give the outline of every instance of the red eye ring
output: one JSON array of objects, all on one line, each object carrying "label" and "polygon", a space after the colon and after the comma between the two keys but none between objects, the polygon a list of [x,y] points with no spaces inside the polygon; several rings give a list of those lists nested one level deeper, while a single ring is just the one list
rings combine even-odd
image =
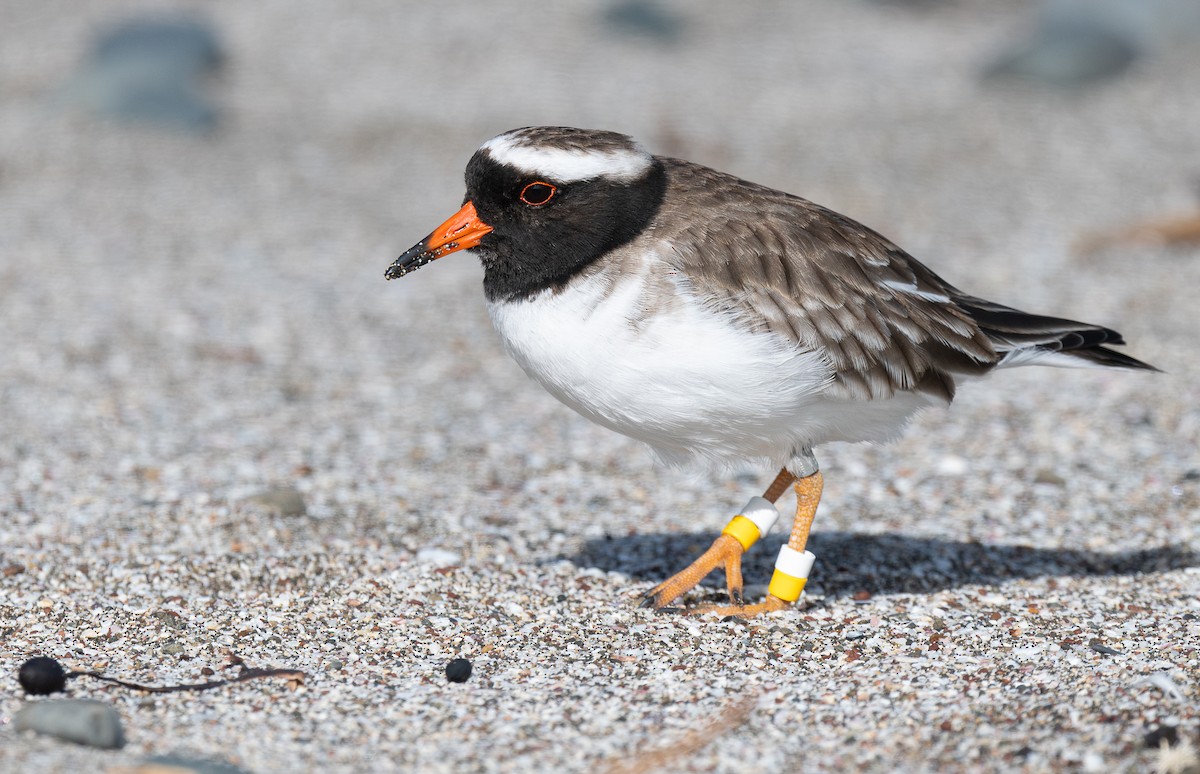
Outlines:
[{"label": "red eye ring", "polygon": [[535,181],[525,186],[522,190],[520,196],[520,200],[524,203],[531,206],[541,206],[546,204],[554,197],[557,192],[556,186],[542,181]]}]

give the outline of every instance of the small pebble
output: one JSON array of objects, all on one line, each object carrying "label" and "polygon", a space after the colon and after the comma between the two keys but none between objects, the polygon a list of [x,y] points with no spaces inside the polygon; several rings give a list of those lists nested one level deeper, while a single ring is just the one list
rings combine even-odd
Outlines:
[{"label": "small pebble", "polygon": [[302,493],[291,487],[271,488],[246,498],[247,502],[262,506],[285,516],[301,516],[306,514],[306,505]]},{"label": "small pebble", "polygon": [[959,476],[969,472],[970,466],[967,460],[957,455],[948,455],[941,458],[938,462],[936,468],[941,475],[952,476]]},{"label": "small pebble", "polygon": [[460,554],[446,549],[435,547],[427,547],[419,550],[416,555],[416,560],[421,563],[442,567],[457,565],[461,563],[461,558]]},{"label": "small pebble", "polygon": [[29,659],[19,667],[18,679],[20,684],[27,694],[36,695],[48,695],[65,689],[66,673],[58,661],[50,657],[40,656]]},{"label": "small pebble", "polygon": [[472,671],[472,664],[468,659],[462,658],[456,658],[448,663],[445,670],[447,678],[450,682],[459,683],[465,682],[470,678]]},{"label": "small pebble", "polygon": [[1035,473],[1034,484],[1044,484],[1058,486],[1064,486],[1066,483],[1066,479],[1053,470],[1048,468],[1041,468]]},{"label": "small pebble", "polygon": [[1102,755],[1094,750],[1090,750],[1084,753],[1081,763],[1082,770],[1088,774],[1100,774],[1103,772],[1107,772],[1111,769],[1106,764]]},{"label": "small pebble", "polygon": [[120,718],[116,711],[109,705],[93,700],[61,699],[30,704],[18,711],[14,719],[14,728],[18,731],[27,730],[88,746],[103,749],[118,749],[124,746],[124,738]]}]

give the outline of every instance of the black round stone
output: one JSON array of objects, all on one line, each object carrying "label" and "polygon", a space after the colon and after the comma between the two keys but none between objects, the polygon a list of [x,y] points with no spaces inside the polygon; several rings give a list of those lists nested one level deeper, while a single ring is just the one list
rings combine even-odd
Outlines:
[{"label": "black round stone", "polygon": [[467,682],[472,672],[472,664],[468,659],[462,658],[458,658],[449,662],[446,666],[445,670],[447,678],[450,682],[459,683]]},{"label": "black round stone", "polygon": [[26,693],[34,695],[47,695],[64,690],[66,679],[66,673],[58,661],[50,657],[38,656],[30,659],[23,663],[19,669],[18,678],[20,684]]}]

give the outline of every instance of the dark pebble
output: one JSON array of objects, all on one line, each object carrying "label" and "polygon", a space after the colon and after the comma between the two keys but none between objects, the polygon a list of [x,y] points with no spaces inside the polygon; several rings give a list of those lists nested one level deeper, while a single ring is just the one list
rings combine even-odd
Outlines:
[{"label": "dark pebble", "polygon": [[1089,645],[1092,650],[1098,653],[1106,655],[1122,655],[1121,651],[1114,649],[1103,644],[1097,640],[1093,640]]},{"label": "dark pebble", "polygon": [[1173,725],[1161,725],[1144,735],[1144,744],[1146,748],[1159,749],[1164,739],[1170,747],[1178,745],[1179,741],[1178,727]]},{"label": "dark pebble", "polygon": [[38,695],[47,695],[65,690],[66,674],[61,664],[51,657],[38,656],[30,659],[23,663],[19,669],[18,679],[20,684],[27,694]]},{"label": "dark pebble", "polygon": [[457,658],[448,663],[445,670],[447,678],[450,682],[459,683],[464,683],[470,678],[472,671],[472,664],[468,659],[462,658]]}]

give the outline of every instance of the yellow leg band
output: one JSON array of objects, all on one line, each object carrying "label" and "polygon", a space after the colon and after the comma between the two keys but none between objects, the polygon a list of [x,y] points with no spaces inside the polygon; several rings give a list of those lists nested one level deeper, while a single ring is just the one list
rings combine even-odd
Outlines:
[{"label": "yellow leg band", "polygon": [[731,535],[742,545],[743,549],[748,550],[760,537],[759,527],[754,522],[742,515],[737,515],[723,529],[722,534]]},{"label": "yellow leg band", "polygon": [[768,594],[790,603],[799,599],[803,591],[807,579],[794,577],[776,569],[774,572],[768,588]]}]

